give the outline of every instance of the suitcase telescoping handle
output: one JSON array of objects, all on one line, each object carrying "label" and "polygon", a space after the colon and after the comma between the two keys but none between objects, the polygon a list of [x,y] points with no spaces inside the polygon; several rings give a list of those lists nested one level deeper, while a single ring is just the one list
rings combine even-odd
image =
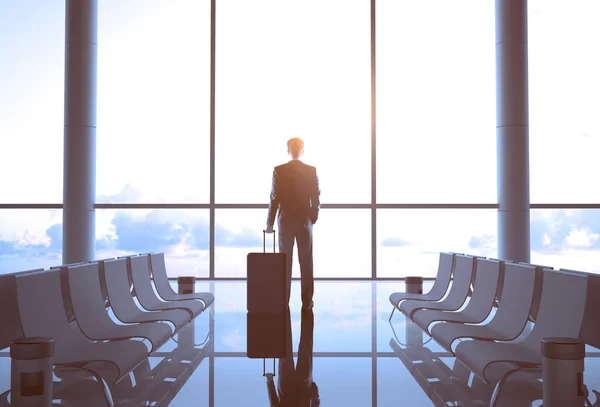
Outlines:
[{"label": "suitcase telescoping handle", "polygon": [[[267,253],[266,252],[266,230],[263,230],[263,252]],[[274,228],[273,231],[273,250],[274,254],[276,251],[275,246],[276,232]]]}]

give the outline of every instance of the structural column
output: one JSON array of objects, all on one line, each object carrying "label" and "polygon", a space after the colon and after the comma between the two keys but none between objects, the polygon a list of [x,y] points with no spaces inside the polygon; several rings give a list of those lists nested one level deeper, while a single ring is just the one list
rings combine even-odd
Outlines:
[{"label": "structural column", "polygon": [[63,222],[63,264],[92,260],[95,256],[95,214],[94,210],[96,169],[96,109],[97,87],[97,20],[98,0],[66,0],[65,84],[64,143]]},{"label": "structural column", "polygon": [[496,28],[496,110],[497,164],[497,179],[499,208],[498,213],[498,257],[502,259],[525,262],[530,262],[529,158],[528,79],[527,5],[527,0],[496,0],[495,24]]}]

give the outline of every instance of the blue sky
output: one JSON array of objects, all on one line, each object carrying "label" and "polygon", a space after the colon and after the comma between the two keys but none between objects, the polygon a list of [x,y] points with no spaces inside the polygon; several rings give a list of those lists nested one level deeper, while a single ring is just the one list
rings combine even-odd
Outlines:
[{"label": "blue sky", "polygon": [[[219,0],[217,17],[216,186],[218,203],[267,203],[272,167],[286,160],[285,141],[294,135],[306,139],[306,161],[319,169],[324,203],[368,203],[370,199],[370,97],[369,1],[362,0],[307,0],[302,2]],[[380,202],[457,203],[496,203],[494,1],[377,1],[378,198]],[[209,64],[209,1],[124,0],[99,2],[98,132],[97,137],[97,202],[208,202]],[[599,202],[600,196],[595,186],[597,152],[600,147],[600,127],[596,112],[600,110],[600,61],[595,54],[600,28],[595,22],[600,3],[590,0],[529,0],[531,200],[537,203]],[[64,0],[22,0],[0,2],[0,49],[4,56],[0,71],[0,165],[1,203],[60,203],[62,199],[62,167],[64,56]],[[496,255],[496,210],[380,210],[378,215],[379,275],[434,274],[438,251],[447,250]],[[207,274],[207,211],[97,210],[97,257],[107,257],[140,251],[166,251],[171,273]],[[596,210],[533,210],[532,215],[532,261],[600,273],[600,213]],[[370,276],[370,215],[368,210],[326,210],[315,230],[315,265],[318,276]],[[24,268],[52,266],[60,262],[61,213],[54,210],[1,210],[0,215],[0,273]],[[261,234],[266,214],[263,210],[217,210],[216,268],[221,275],[245,275],[245,254],[261,248]]]}]

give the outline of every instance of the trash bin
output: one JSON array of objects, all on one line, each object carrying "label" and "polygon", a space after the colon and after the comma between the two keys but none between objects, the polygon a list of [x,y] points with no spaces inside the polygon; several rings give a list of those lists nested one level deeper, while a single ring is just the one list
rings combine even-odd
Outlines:
[{"label": "trash bin", "polygon": [[11,370],[11,405],[23,407],[50,407],[52,403],[54,339],[45,337],[18,338],[10,343]]},{"label": "trash bin", "polygon": [[194,292],[195,281],[195,277],[178,277],[177,279],[178,289],[178,293],[181,294],[190,294]]},{"label": "trash bin", "polygon": [[545,338],[542,340],[541,347],[543,362],[543,403],[544,407],[584,407],[585,399],[585,392],[583,380],[585,349],[585,344],[581,341],[575,338],[558,338]]},{"label": "trash bin", "polygon": [[415,294],[423,294],[423,277],[406,277],[405,282],[405,291],[406,293]]}]

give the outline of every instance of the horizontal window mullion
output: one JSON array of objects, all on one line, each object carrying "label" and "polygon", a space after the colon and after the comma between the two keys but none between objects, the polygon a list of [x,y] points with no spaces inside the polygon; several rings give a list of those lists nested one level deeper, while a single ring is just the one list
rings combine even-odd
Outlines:
[{"label": "horizontal window mullion", "polygon": [[47,203],[39,204],[34,204],[14,203],[7,204],[0,204],[0,210],[3,209],[62,209],[64,204],[51,204]]},{"label": "horizontal window mullion", "polygon": [[[378,209],[499,209],[499,204],[433,203],[379,203],[377,204],[322,204],[320,208],[327,209],[369,209],[373,208]],[[95,209],[209,209],[214,207],[216,209],[264,209],[268,208],[268,204],[216,204],[212,205],[205,203],[95,203]],[[534,203],[530,204],[530,209],[600,209],[600,203]],[[5,209],[63,209],[63,204],[59,203],[0,203],[0,210]]]}]

